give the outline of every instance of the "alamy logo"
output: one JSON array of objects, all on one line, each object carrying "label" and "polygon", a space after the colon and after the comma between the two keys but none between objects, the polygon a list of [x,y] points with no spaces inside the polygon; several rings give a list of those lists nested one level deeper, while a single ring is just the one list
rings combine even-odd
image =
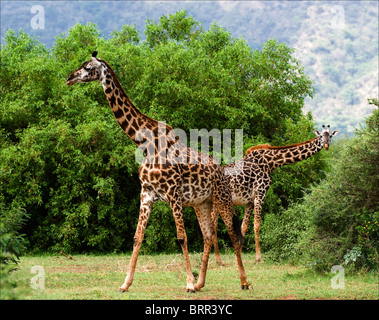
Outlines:
[{"label": "alamy logo", "polygon": [[344,281],[344,268],[340,265],[334,265],[331,270],[331,272],[332,274],[337,273],[337,275],[332,278],[331,281],[331,285],[332,289],[343,289],[345,288]]},{"label": "alamy logo", "polygon": [[[232,146],[232,129],[225,129],[221,131],[217,129],[208,130],[204,129],[199,130],[195,129],[190,129],[189,146],[194,152],[189,158],[186,153],[187,141],[187,135],[185,131],[179,128],[174,129],[167,131],[166,123],[160,121],[158,124],[157,138],[152,130],[144,128],[136,132],[136,141],[142,142],[136,150],[135,155],[135,161],[141,165],[144,160],[148,163],[165,164],[169,158],[171,163],[184,164],[195,164],[200,163],[205,164],[209,164],[210,143],[212,143],[213,149],[212,159],[220,165],[222,159],[225,164],[231,164],[243,158],[243,129],[234,129],[234,148]],[[202,156],[200,160],[198,157],[196,151],[201,151]],[[238,174],[238,167],[230,174]],[[151,141],[158,141],[156,145]],[[234,149],[234,156],[231,154]],[[200,143],[200,150],[199,149],[199,141]]]},{"label": "alamy logo", "polygon": [[32,17],[31,22],[31,28],[34,29],[45,29],[45,16],[44,7],[40,5],[34,5],[33,7],[32,5],[31,12],[32,14],[36,14]]},{"label": "alamy logo", "polygon": [[30,272],[34,274],[36,274],[36,276],[32,277],[30,281],[30,284],[33,289],[37,290],[41,290],[45,289],[45,272],[43,266],[37,265],[36,265],[32,267]]},{"label": "alamy logo", "polygon": [[330,8],[330,12],[332,16],[330,24],[333,29],[341,30],[344,29],[345,25],[345,14],[344,7],[340,5],[336,5]]}]

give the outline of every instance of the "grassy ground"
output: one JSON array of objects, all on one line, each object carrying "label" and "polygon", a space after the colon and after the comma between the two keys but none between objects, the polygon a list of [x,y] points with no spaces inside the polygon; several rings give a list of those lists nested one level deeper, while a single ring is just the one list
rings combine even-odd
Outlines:
[{"label": "grassy ground", "polygon": [[[185,292],[186,282],[186,276],[184,260],[181,254],[140,255],[138,262],[133,284],[128,293],[117,293],[118,288],[123,282],[125,277],[130,255],[107,255],[103,256],[81,255],[73,256],[71,260],[63,256],[52,256],[22,257],[20,265],[21,269],[12,273],[11,279],[18,282],[17,292],[20,299],[136,299],[235,299],[378,299],[378,280],[377,275],[371,273],[351,276],[345,275],[344,283],[345,289],[332,289],[330,280],[337,274],[320,275],[301,267],[285,265],[279,265],[267,262],[260,264],[254,263],[254,254],[244,254],[243,258],[249,281],[252,285],[250,290],[244,291],[240,290],[239,278],[237,268],[234,263],[235,258],[233,254],[226,254],[222,255],[225,266],[217,266],[212,255],[210,260],[205,287],[199,292],[193,294]],[[31,273],[32,266],[42,266],[45,273],[44,289],[35,290],[30,287],[31,279],[41,273]],[[199,272],[202,254],[196,253],[190,255],[194,271]],[[38,285],[40,281],[33,281]]]}]

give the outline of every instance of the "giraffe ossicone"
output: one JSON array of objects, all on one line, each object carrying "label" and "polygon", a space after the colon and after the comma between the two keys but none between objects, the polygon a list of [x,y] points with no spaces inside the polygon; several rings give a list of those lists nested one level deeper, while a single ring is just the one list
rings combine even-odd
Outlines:
[{"label": "giraffe ossicone", "polygon": [[[246,235],[252,212],[254,211],[254,223],[256,258],[256,262],[262,262],[259,238],[261,223],[261,212],[265,196],[271,184],[270,174],[276,168],[307,159],[324,148],[328,151],[332,137],[338,134],[339,131],[330,132],[330,126],[323,125],[321,133],[315,129],[316,138],[301,143],[283,146],[271,146],[267,144],[254,146],[248,149],[244,158],[233,164],[222,167],[232,191],[232,201],[235,206],[245,205],[245,211],[241,229],[243,237]],[[222,263],[219,253],[217,241],[217,231],[215,232],[214,241],[216,262],[220,264]],[[217,219],[215,228],[217,230]]]},{"label": "giraffe ossicone", "polygon": [[[193,292],[200,289],[204,286],[209,257],[215,232],[214,227],[216,218],[220,214],[226,225],[236,253],[241,285],[241,289],[248,289],[249,285],[242,261],[240,248],[243,240],[240,230],[240,226],[236,219],[230,189],[222,169],[209,155],[203,154],[184,145],[175,135],[171,127],[165,123],[163,130],[165,134],[159,134],[159,122],[140,112],[134,105],[125,92],[113,70],[107,62],[98,58],[96,50],[90,59],[68,77],[66,81],[67,85],[97,81],[101,83],[106,97],[117,122],[128,137],[139,147],[143,144],[155,152],[146,155],[139,169],[139,177],[141,185],[140,213],[134,239],[133,252],[129,264],[127,275],[124,282],[120,288],[121,293],[127,291],[132,283],[138,257],[152,205],[159,200],[167,201],[172,209],[177,231],[177,237],[182,248],[187,272],[187,292]],[[193,206],[204,238],[204,247],[200,273],[196,284],[192,271],[187,246],[187,237],[184,226],[182,208],[186,206]],[[162,142],[165,146],[163,155],[159,153],[158,146]],[[165,157],[165,163],[159,163],[158,157]],[[194,164],[187,160],[196,158],[198,162]],[[163,137],[164,141],[158,141]]]}]

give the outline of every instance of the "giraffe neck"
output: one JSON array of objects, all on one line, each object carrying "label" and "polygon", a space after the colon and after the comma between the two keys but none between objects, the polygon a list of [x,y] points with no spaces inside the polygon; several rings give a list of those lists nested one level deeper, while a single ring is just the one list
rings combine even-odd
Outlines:
[{"label": "giraffe neck", "polygon": [[301,161],[306,159],[310,157],[320,151],[323,147],[321,141],[319,137],[313,139],[299,144],[286,146],[282,147],[270,147],[267,149],[265,149],[264,155],[268,161],[270,170],[286,165]]},{"label": "giraffe neck", "polygon": [[[118,80],[114,72],[108,64],[103,61],[107,67],[104,69],[101,82],[106,96],[112,111],[119,125],[131,140],[138,146],[139,146],[147,140],[152,140],[151,142],[155,145],[154,141],[157,136],[158,138],[158,133],[159,121],[152,119],[139,111],[134,105],[126,94]],[[137,132],[143,129],[147,129],[151,131],[151,134],[144,134],[144,139],[139,138]],[[166,125],[168,131],[172,129],[172,128]]]}]

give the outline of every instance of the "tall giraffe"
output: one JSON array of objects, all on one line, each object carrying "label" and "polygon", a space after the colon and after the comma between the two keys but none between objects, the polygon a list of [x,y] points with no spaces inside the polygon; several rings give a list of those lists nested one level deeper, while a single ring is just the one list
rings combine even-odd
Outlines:
[{"label": "tall giraffe", "polygon": [[[256,145],[248,149],[244,158],[237,162],[223,167],[224,170],[228,170],[227,178],[232,190],[232,201],[235,206],[246,205],[242,227],[242,234],[244,237],[247,231],[252,211],[254,210],[254,223],[256,254],[256,261],[261,262],[261,254],[259,242],[259,238],[261,219],[261,212],[265,196],[270,186],[271,182],[270,174],[275,169],[279,167],[301,161],[310,157],[318,152],[323,148],[328,151],[332,137],[340,131],[330,132],[329,124],[326,130],[323,124],[321,133],[315,129],[316,138],[301,143],[284,146]],[[216,262],[222,265],[217,242],[217,230],[214,239]],[[217,229],[217,217],[215,219],[216,231]]]},{"label": "tall giraffe", "polygon": [[[132,283],[139,252],[152,206],[156,201],[161,200],[169,203],[175,219],[178,240],[181,245],[185,261],[187,273],[186,292],[194,292],[204,287],[207,268],[214,232],[212,216],[212,211],[219,211],[226,225],[236,253],[242,289],[248,289],[247,277],[241,259],[240,248],[243,241],[237,216],[235,214],[231,198],[231,192],[221,168],[218,164],[213,162],[212,157],[193,150],[184,145],[175,135],[171,127],[145,115],[136,108],[126,94],[119,82],[114,72],[106,61],[96,58],[96,50],[90,60],[83,63],[81,67],[68,77],[66,84],[71,85],[85,82],[100,81],[112,111],[119,125],[131,140],[139,147],[143,147],[146,155],[142,164],[139,169],[139,176],[141,188],[140,213],[134,239],[133,251],[125,281],[120,288],[121,293],[127,291]],[[192,272],[187,245],[187,238],[184,226],[182,210],[183,206],[193,206],[201,228],[204,240],[204,246],[203,257],[198,282],[194,285],[195,279]]]}]

